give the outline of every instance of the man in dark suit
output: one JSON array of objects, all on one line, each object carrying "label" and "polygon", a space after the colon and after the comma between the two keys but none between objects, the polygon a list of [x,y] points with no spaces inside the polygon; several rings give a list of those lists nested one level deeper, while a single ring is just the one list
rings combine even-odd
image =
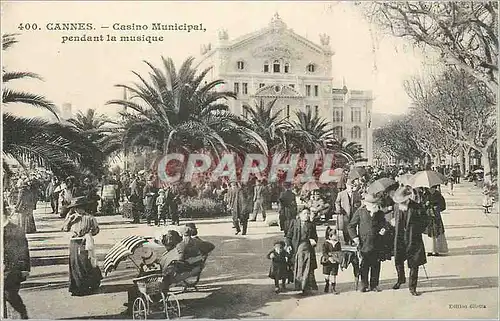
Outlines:
[{"label": "man in dark suit", "polygon": [[[361,292],[367,292],[369,287],[371,291],[380,292],[379,286],[380,269],[381,265],[380,260],[380,253],[383,246],[382,237],[386,232],[387,223],[384,214],[380,209],[381,198],[367,193],[364,201],[365,205],[359,208],[354,214],[348,226],[348,231],[355,244],[357,245],[361,255],[360,273],[362,285]],[[368,282],[368,275],[370,272],[370,279]]]},{"label": "man in dark suit", "polygon": [[361,197],[358,192],[353,190],[353,185],[351,181],[346,184],[346,189],[338,193],[335,203],[336,212],[339,216],[338,221],[339,228],[343,233],[344,240],[345,244],[350,245],[352,240],[349,235],[348,229],[348,225],[353,215],[356,211],[361,205]]},{"label": "man in dark suit", "polygon": [[265,199],[265,188],[262,184],[260,180],[257,180],[255,186],[254,185],[253,200],[253,214],[250,220],[251,221],[256,221],[258,212],[260,211],[264,222],[266,220],[265,203],[264,205]]},{"label": "man in dark suit", "polygon": [[[4,289],[3,293],[5,301],[9,303],[20,315],[22,319],[28,319],[27,309],[22,299],[19,294],[21,283],[26,280],[30,270],[30,259],[27,239],[23,231],[16,225],[9,221],[9,211],[5,202],[4,202],[2,226],[3,224],[3,235],[4,257],[3,261],[4,283]],[[6,318],[7,307],[4,303],[4,317]]]},{"label": "man in dark suit", "polygon": [[291,183],[285,183],[284,186],[285,190],[280,195],[278,200],[279,202],[279,216],[280,228],[284,233],[286,237],[288,228],[293,220],[297,217],[297,209],[296,196],[291,189]]},{"label": "man in dark suit", "polygon": [[407,186],[399,188],[392,197],[395,203],[393,215],[395,216],[391,219],[391,223],[395,228],[394,251],[395,266],[398,278],[397,282],[392,289],[399,289],[401,284],[405,283],[406,279],[404,267],[404,261],[407,260],[410,271],[409,291],[414,296],[420,295],[416,290],[418,278],[418,270],[420,265],[424,265],[427,262],[424,244],[422,238],[422,234],[426,228],[428,221],[426,213],[423,207],[419,204],[411,200],[412,194],[412,188]]},{"label": "man in dark suit", "polygon": [[[238,186],[236,182],[231,182],[231,186],[227,194],[228,206],[229,211],[232,213],[233,225],[236,230],[236,236],[240,233],[242,228],[242,235],[246,235],[247,231],[248,218],[246,217],[245,198],[242,189]],[[241,222],[241,228],[239,227]]]}]

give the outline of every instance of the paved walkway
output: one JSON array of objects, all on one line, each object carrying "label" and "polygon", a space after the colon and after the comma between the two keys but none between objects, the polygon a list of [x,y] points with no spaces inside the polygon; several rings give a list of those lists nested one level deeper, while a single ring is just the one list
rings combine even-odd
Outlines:
[{"label": "paved walkway", "polygon": [[[207,266],[203,274],[199,292],[181,295],[182,314],[186,318],[388,318],[496,318],[498,314],[498,215],[486,215],[482,212],[480,191],[469,183],[455,185],[454,197],[443,191],[449,207],[443,215],[450,252],[447,257],[429,257],[425,273],[421,268],[419,290],[424,293],[419,297],[412,297],[406,287],[396,291],[390,288],[397,278],[392,261],[382,263],[381,293],[365,293],[353,292],[352,270],[340,272],[338,279],[340,295],[336,296],[319,292],[313,296],[301,299],[294,291],[274,295],[272,282],[267,276],[269,262],[265,257],[275,240],[282,237],[277,227],[268,227],[262,222],[251,223],[248,236],[235,236],[229,219],[205,220],[197,222],[201,237],[214,243],[217,247],[209,258]],[[68,292],[68,233],[60,232],[61,220],[54,215],[44,213],[45,207],[41,206],[36,213],[38,233],[29,235],[33,269],[21,292],[32,318],[66,319],[98,318],[103,319],[122,318],[123,304],[126,300],[126,290],[136,272],[131,264],[122,264],[118,271],[112,273],[104,279],[99,294],[83,297],[71,297]],[[131,234],[152,236],[160,232],[158,228],[127,223],[119,216],[98,218],[102,230],[96,238],[99,256],[102,261],[107,251],[114,243]],[[324,286],[321,268],[315,271],[319,286]],[[323,234],[324,228],[320,227],[319,234]]]}]

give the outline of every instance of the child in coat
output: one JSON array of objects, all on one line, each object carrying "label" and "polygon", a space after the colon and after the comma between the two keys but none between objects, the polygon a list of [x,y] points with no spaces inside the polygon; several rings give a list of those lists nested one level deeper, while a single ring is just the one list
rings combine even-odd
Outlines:
[{"label": "child in coat", "polygon": [[483,188],[483,203],[484,213],[491,213],[490,209],[493,205],[493,200],[491,196],[490,190],[490,186],[489,185],[485,185]]},{"label": "child in coat", "polygon": [[[336,289],[336,277],[338,274],[339,266],[342,260],[341,243],[338,236],[336,229],[332,229],[328,226],[327,231],[326,239],[323,244],[322,251],[321,263],[323,266],[323,272],[325,279],[325,285],[324,292],[327,293],[331,290],[335,294],[340,294]],[[334,277],[331,281],[330,276]]]},{"label": "child in coat", "polygon": [[158,215],[158,226],[162,219],[164,224],[166,227],[167,205],[167,200],[165,195],[165,191],[162,189],[160,189],[158,198],[156,199],[156,203]]},{"label": "child in coat", "polygon": [[[285,283],[288,276],[288,270],[287,266],[288,262],[288,254],[285,250],[285,243],[282,241],[278,241],[274,243],[274,248],[268,253],[267,258],[272,260],[269,273],[269,277],[274,280],[275,288],[275,292],[279,293],[280,291],[285,289]],[[281,290],[279,283],[281,279]]]}]

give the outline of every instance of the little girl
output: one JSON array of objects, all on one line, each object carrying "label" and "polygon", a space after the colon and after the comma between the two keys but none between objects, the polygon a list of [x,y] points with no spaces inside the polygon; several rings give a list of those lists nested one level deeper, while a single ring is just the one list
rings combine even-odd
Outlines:
[{"label": "little girl", "polygon": [[323,251],[320,263],[323,265],[323,272],[325,279],[325,285],[324,292],[328,293],[330,289],[330,276],[333,276],[333,280],[331,280],[331,290],[335,295],[340,294],[336,289],[336,277],[338,274],[339,266],[341,262],[341,244],[338,237],[336,230],[329,227],[327,229],[326,239],[323,245]]},{"label": "little girl", "polygon": [[[269,273],[269,277],[274,280],[275,288],[275,292],[278,293],[282,290],[284,290],[286,286],[285,287],[286,280],[288,276],[287,266],[288,260],[288,254],[285,250],[285,243],[282,241],[276,241],[274,244],[274,248],[268,253],[267,258],[272,260]],[[279,282],[281,279],[281,289],[280,291]]]}]

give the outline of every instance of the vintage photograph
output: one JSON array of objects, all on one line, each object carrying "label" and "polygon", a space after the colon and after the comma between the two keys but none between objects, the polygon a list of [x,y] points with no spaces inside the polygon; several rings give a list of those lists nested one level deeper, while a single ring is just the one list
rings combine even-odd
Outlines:
[{"label": "vintage photograph", "polygon": [[2,317],[10,319],[499,319],[498,206],[498,1],[76,1],[2,1],[2,238]]}]

